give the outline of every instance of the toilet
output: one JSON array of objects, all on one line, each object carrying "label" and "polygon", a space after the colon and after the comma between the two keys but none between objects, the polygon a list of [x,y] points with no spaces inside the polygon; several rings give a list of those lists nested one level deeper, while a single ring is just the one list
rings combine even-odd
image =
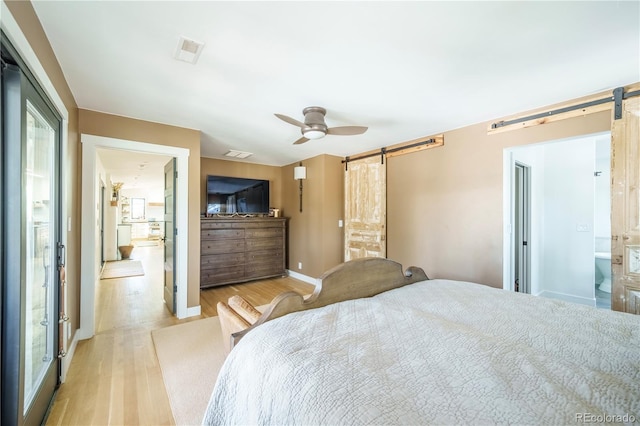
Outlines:
[{"label": "toilet", "polygon": [[611,293],[611,252],[595,252],[595,259],[596,271],[601,273],[603,278],[602,282],[599,285],[599,290],[609,293]]}]

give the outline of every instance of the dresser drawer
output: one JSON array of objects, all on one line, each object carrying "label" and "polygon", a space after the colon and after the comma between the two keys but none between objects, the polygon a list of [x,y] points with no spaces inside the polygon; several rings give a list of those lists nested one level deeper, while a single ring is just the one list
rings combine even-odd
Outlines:
[{"label": "dresser drawer", "polygon": [[230,266],[211,269],[201,271],[201,277],[200,282],[202,286],[210,284],[217,284],[240,279],[246,275],[244,265],[238,265],[234,266]]},{"label": "dresser drawer", "polygon": [[209,255],[205,255],[201,256],[201,270],[218,268],[222,266],[228,266],[241,265],[246,263],[246,255],[242,251],[237,253],[230,253]]},{"label": "dresser drawer", "polygon": [[271,263],[258,263],[250,265],[246,265],[245,273],[248,278],[262,277],[271,276],[284,275],[285,271],[282,265],[277,265],[272,262]]},{"label": "dresser drawer", "polygon": [[268,220],[256,221],[246,221],[243,223],[238,223],[234,224],[234,228],[236,226],[241,227],[245,229],[258,228],[283,228],[285,222],[281,220],[273,219],[266,219]]},{"label": "dresser drawer", "polygon": [[214,229],[228,229],[232,228],[232,224],[228,222],[208,221],[201,221],[201,230]]},{"label": "dresser drawer", "polygon": [[245,242],[247,251],[259,250],[268,249],[283,249],[283,239],[259,238],[254,239],[246,239]]},{"label": "dresser drawer", "polygon": [[283,264],[283,252],[281,248],[277,249],[271,250],[260,250],[248,252],[246,254],[246,264],[250,265],[255,263],[274,262],[274,261]]},{"label": "dresser drawer", "polygon": [[245,237],[249,239],[250,238],[282,238],[284,234],[284,228],[254,228],[252,229],[246,229],[245,233]]},{"label": "dresser drawer", "polygon": [[231,240],[226,240],[203,240],[201,243],[201,255],[216,254],[245,252],[245,239]]},{"label": "dresser drawer", "polygon": [[244,229],[211,229],[207,230],[201,230],[201,239],[203,240],[236,239],[240,239],[245,238],[245,233]]}]

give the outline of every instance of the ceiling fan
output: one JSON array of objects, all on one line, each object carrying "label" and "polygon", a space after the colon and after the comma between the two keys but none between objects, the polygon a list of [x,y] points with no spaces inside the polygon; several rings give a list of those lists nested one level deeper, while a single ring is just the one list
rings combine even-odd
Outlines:
[{"label": "ceiling fan", "polygon": [[326,111],[323,107],[312,106],[303,109],[304,118],[304,123],[282,114],[275,114],[275,116],[290,124],[300,127],[303,137],[294,142],[294,144],[301,144],[313,139],[319,139],[327,135],[358,135],[363,133],[369,128],[362,126],[345,126],[329,128],[325,123],[324,118]]}]

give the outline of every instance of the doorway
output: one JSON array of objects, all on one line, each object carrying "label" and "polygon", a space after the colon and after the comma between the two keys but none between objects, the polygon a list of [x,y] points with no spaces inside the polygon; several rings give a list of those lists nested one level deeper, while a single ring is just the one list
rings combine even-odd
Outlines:
[{"label": "doorway", "polygon": [[[595,306],[597,287],[595,253],[599,243],[610,244],[610,224],[602,221],[599,216],[610,216],[610,205],[596,200],[596,188],[599,182],[606,186],[609,179],[600,175],[602,161],[608,165],[610,161],[610,131],[580,137],[504,149],[504,207],[503,218],[505,225],[503,257],[505,268],[503,289],[514,290],[517,274],[523,272],[520,260],[523,256],[528,265],[524,272],[528,279],[528,289],[530,294]],[[526,220],[528,210],[529,233],[520,239],[520,220]],[[599,160],[595,149],[606,145],[607,158]],[[520,193],[526,194],[528,205],[522,203]],[[524,253],[518,246],[521,242],[526,242]],[[521,209],[525,209],[525,214],[518,214]],[[527,165],[524,170],[518,165]],[[599,300],[597,307],[603,307]]]},{"label": "doorway", "polygon": [[99,270],[96,259],[96,234],[93,225],[97,219],[95,206],[97,199],[97,150],[102,148],[153,154],[158,154],[176,158],[176,169],[178,173],[176,180],[176,195],[175,228],[179,231],[184,229],[183,238],[177,237],[175,242],[176,316],[180,318],[200,314],[199,306],[187,309],[187,297],[188,219],[188,181],[189,169],[188,165],[189,149],[183,148],[82,134],[82,208],[83,216],[82,229],[82,246],[88,248],[81,253],[81,312],[80,327],[77,334],[79,339],[90,339],[95,333],[95,297],[96,285],[99,279]]},{"label": "doorway", "polygon": [[[103,249],[106,254],[106,267],[110,269],[127,263],[131,260],[140,261],[147,257],[149,252],[164,251],[174,241],[170,234],[174,231],[174,221],[166,222],[166,164],[172,164],[174,159],[164,155],[109,149],[97,149],[100,180],[106,182],[112,192],[112,200],[104,211],[105,223],[105,237]],[[173,292],[170,297],[163,298],[170,312],[175,311]],[[144,272],[159,276],[161,271],[149,271],[146,267]],[[161,282],[153,281],[153,285],[161,286]],[[172,281],[169,287],[174,291],[174,286]],[[167,252],[173,251],[171,246]],[[171,264],[171,272],[175,269]],[[170,193],[173,195],[173,185]],[[165,269],[159,264],[159,269]]]}]

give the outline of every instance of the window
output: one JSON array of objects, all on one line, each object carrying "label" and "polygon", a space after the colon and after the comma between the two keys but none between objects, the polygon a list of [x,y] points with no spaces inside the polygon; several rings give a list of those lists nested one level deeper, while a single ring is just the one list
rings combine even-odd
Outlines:
[{"label": "window", "polygon": [[144,198],[131,198],[131,220],[141,220],[145,219],[145,207],[146,203]]}]

